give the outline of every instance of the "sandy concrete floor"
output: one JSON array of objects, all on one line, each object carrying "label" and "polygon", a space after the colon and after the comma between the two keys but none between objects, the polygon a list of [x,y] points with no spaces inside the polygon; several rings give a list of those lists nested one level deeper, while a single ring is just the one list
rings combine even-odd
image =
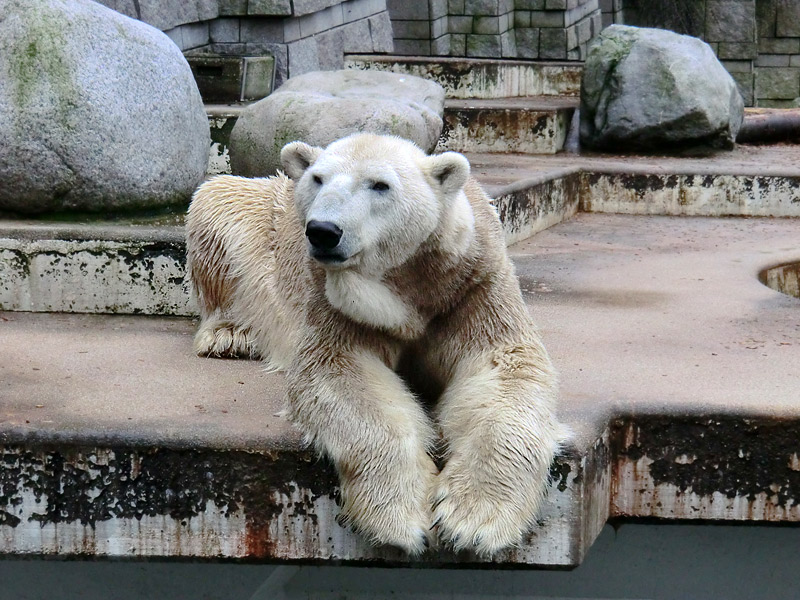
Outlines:
[{"label": "sandy concrete floor", "polygon": [[[767,266],[800,259],[800,231],[795,221],[786,219],[718,219],[675,217],[637,217],[585,213],[511,247],[523,291],[562,376],[562,415],[578,432],[577,445],[589,443],[612,415],[640,412],[669,414],[715,412],[785,416],[800,416],[800,300],[763,287],[756,275]],[[0,435],[95,441],[99,439],[130,443],[249,448],[294,445],[298,437],[277,414],[282,402],[282,375],[264,373],[256,362],[201,359],[191,353],[192,321],[172,318],[52,314],[1,313],[0,334],[5,351],[0,356]]]}]

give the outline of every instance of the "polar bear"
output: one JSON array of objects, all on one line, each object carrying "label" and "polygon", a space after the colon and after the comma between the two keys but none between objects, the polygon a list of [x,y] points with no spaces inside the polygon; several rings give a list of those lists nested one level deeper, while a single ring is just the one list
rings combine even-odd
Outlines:
[{"label": "polar bear", "polygon": [[[524,303],[495,210],[471,175],[467,158],[454,152],[428,156],[408,140],[358,133],[321,149],[297,141],[284,146],[281,156],[284,174],[258,180],[222,175],[202,185],[195,194],[187,218],[188,261],[202,316],[194,344],[199,355],[261,357],[273,368],[287,370],[288,417],[320,451],[331,457],[340,477],[342,504],[340,519],[375,544],[391,544],[417,555],[437,539],[454,550],[471,549],[486,557],[518,541],[533,524],[548,481],[550,464],[565,434],[555,415],[556,374]],[[440,472],[433,457],[438,451],[444,463]]]}]

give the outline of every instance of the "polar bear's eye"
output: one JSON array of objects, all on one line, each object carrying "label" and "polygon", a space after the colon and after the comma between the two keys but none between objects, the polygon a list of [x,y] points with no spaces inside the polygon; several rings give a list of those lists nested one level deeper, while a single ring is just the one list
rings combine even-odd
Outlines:
[{"label": "polar bear's eye", "polygon": [[378,181],[374,183],[373,184],[371,188],[371,189],[375,191],[379,191],[379,192],[388,190],[390,186],[386,183],[384,182]]},{"label": "polar bear's eye", "polygon": [[318,185],[322,185],[323,182],[322,181],[321,177],[317,175],[313,175],[312,180],[313,178],[314,183]]}]

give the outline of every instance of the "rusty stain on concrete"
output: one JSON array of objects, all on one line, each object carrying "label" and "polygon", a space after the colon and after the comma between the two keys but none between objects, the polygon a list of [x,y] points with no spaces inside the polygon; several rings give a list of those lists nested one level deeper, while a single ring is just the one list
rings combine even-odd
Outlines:
[{"label": "rusty stain on concrete", "polygon": [[[290,516],[306,518],[313,512],[313,505],[320,496],[332,497],[336,492],[336,478],[332,467],[309,451],[290,453],[192,450],[104,448],[38,448],[3,446],[0,451],[0,526],[16,528],[30,522],[43,527],[49,525],[80,525],[95,530],[101,522],[113,520],[141,520],[146,517],[158,517],[179,523],[185,528],[190,520],[204,517],[209,505],[217,508],[221,521],[239,515],[244,516],[246,527],[244,557],[265,558],[277,554],[269,527],[281,513],[290,512]],[[302,489],[299,499],[290,504],[282,500],[293,496]],[[31,506],[24,506],[26,497],[32,498]]]},{"label": "rusty stain on concrete", "polygon": [[[48,448],[8,445],[0,447],[0,553],[118,556],[184,556],[257,560],[296,559],[325,560],[368,560],[383,564],[403,564],[409,560],[398,549],[372,548],[354,534],[336,524],[337,481],[332,467],[306,451],[268,452],[72,447],[53,446]],[[567,497],[575,493],[581,467],[560,460],[553,469],[555,491]],[[558,561],[558,555],[547,560],[550,549],[546,547],[509,550],[497,559],[501,562],[538,564]],[[470,554],[457,556],[444,551],[423,557],[422,562],[485,562]],[[550,521],[558,531],[566,526],[563,517],[548,519],[545,511],[544,523]],[[556,537],[568,541],[568,528]],[[558,547],[557,552],[568,552],[566,547]]]},{"label": "rusty stain on concrete", "polygon": [[692,417],[646,416],[617,421],[612,426],[612,438],[615,444],[614,516],[794,522],[800,521],[800,472],[792,468],[800,448],[800,423],[792,419],[742,418],[729,415]]}]

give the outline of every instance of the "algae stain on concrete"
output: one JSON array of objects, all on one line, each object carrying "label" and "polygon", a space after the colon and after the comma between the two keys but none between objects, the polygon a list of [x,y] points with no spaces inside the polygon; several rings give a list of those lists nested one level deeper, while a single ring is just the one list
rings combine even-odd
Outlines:
[{"label": "algae stain on concrete", "polygon": [[74,66],[64,50],[68,42],[65,35],[64,17],[43,4],[33,3],[19,13],[22,24],[22,34],[11,51],[10,71],[12,99],[19,109],[24,110],[34,101],[45,93],[55,107],[54,116],[64,128],[73,129],[74,110],[78,102],[79,90],[75,78]]}]

